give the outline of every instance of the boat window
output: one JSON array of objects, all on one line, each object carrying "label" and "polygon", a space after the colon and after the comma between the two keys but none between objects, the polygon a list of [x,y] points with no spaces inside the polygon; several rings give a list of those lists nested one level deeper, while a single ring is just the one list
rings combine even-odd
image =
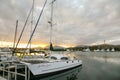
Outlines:
[{"label": "boat window", "polygon": [[57,60],[57,58],[53,56],[51,56],[51,59]]},{"label": "boat window", "polygon": [[50,56],[45,56],[45,58],[50,58]]},{"label": "boat window", "polygon": [[62,57],[61,60],[68,60],[68,57]]}]

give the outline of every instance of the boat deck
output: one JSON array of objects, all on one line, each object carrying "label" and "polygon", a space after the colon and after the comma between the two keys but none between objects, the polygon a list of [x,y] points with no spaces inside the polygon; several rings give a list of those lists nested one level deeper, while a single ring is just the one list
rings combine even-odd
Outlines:
[{"label": "boat deck", "polygon": [[46,61],[38,60],[25,60],[27,61],[23,61],[31,64],[43,63],[48,63],[50,61]]}]

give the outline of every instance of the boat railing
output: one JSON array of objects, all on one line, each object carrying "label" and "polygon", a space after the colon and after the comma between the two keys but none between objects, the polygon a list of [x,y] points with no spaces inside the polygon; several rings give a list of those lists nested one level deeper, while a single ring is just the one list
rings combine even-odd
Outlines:
[{"label": "boat railing", "polygon": [[[29,78],[28,74],[30,74],[29,70],[28,70],[26,65],[24,64],[19,64],[11,62],[0,62],[0,76],[8,80],[18,80],[18,76],[24,77],[24,80],[29,80]],[[18,69],[20,66],[24,66],[25,72],[23,73],[19,72]]]}]

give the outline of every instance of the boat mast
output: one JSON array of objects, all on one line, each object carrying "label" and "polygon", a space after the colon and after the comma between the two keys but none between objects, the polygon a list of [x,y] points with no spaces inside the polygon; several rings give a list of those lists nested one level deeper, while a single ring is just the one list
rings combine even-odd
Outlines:
[{"label": "boat mast", "polygon": [[[32,14],[31,19],[31,26],[30,35],[32,33],[33,21],[34,9],[34,0],[33,1],[32,7],[32,11],[31,16]],[[29,53],[31,49],[32,40],[30,42]]]},{"label": "boat mast", "polygon": [[13,52],[15,52],[21,39],[24,31],[26,27],[28,20],[31,14],[32,8],[31,8],[28,15],[23,27],[19,37],[17,42],[16,43],[15,47]]},{"label": "boat mast", "polygon": [[47,23],[49,23],[51,28],[50,31],[50,51],[51,51],[55,50],[53,49],[52,40],[52,34],[53,22],[53,12],[54,2],[57,0],[52,0],[51,5],[51,17],[49,22]]},{"label": "boat mast", "polygon": [[[25,49],[24,52],[27,50],[30,43],[35,32],[37,27],[38,27],[38,24],[41,19],[41,17],[43,13],[45,7],[47,3],[47,0],[45,0],[44,4],[38,18],[34,28],[33,28],[32,32],[28,41]],[[24,53],[21,58],[25,55]]]}]

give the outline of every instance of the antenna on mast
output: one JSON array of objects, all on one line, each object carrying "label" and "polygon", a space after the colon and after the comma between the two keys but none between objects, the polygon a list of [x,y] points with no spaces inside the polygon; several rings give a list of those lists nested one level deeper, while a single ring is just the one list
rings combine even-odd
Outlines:
[{"label": "antenna on mast", "polygon": [[106,44],[106,40],[104,40],[104,46]]}]

